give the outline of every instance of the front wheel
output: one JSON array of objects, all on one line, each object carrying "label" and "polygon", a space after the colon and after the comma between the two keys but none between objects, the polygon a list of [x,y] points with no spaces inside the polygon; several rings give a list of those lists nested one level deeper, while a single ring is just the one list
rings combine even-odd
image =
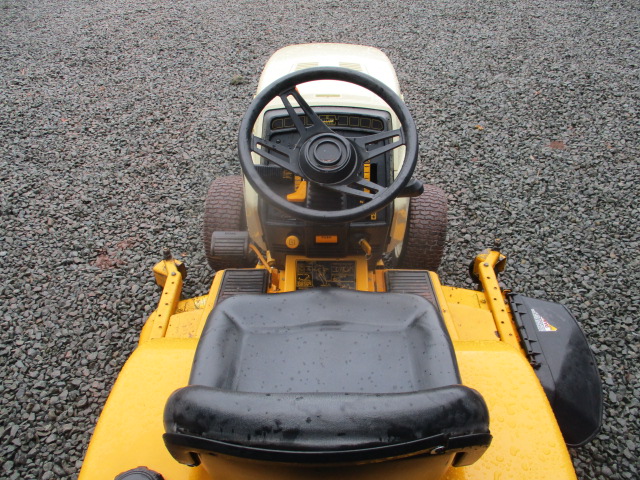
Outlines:
[{"label": "front wheel", "polygon": [[406,269],[420,269],[436,271],[440,265],[443,256],[446,238],[448,205],[446,195],[441,188],[431,185],[425,185],[424,192],[421,196],[411,198],[409,210],[409,216],[407,230],[399,257],[397,261],[397,268]]}]

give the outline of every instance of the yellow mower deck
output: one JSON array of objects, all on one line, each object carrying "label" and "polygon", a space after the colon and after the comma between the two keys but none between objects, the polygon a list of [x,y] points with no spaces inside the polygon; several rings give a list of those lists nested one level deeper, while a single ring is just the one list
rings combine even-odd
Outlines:
[{"label": "yellow mower deck", "polygon": [[[493,441],[486,453],[472,466],[449,469],[445,479],[575,479],[572,463],[548,400],[520,345],[503,292],[498,285],[495,271],[502,268],[505,256],[493,251],[476,257],[474,270],[482,284],[483,292],[442,286],[436,274],[430,273],[432,284],[454,347],[463,384],[480,391],[490,411],[490,425]],[[112,479],[121,472],[143,465],[162,474],[166,480],[203,480],[209,478],[201,467],[191,468],[180,464],[170,456],[163,442],[163,411],[168,397],[174,390],[187,385],[197,343],[208,315],[214,306],[222,282],[223,272],[216,274],[209,295],[180,301],[183,269],[179,261],[163,260],[154,268],[157,282],[164,287],[157,310],[150,316],[142,332],[139,345],[125,365],[110,395],[96,428],[80,474],[80,480]],[[385,291],[384,270],[368,271],[365,257],[352,257],[356,264],[356,288],[360,290]],[[272,271],[269,294],[294,290],[296,285],[295,258],[291,257],[284,272]],[[233,472],[220,471],[216,479],[239,479]],[[284,477],[274,472],[274,479]]]}]

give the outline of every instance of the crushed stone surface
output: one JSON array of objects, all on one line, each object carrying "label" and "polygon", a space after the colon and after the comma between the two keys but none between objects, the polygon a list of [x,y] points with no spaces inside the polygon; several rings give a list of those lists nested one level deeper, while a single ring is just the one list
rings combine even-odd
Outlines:
[{"label": "crushed stone surface", "polygon": [[252,98],[263,65],[274,51],[289,44],[312,42],[358,43],[381,48],[394,62],[407,105],[419,126],[421,149],[418,177],[447,191],[450,210],[448,246],[440,273],[445,284],[471,288],[466,268],[473,257],[499,238],[510,261],[501,281],[515,291],[565,304],[575,313],[593,346],[604,389],[603,429],[589,445],[570,451],[580,479],[638,479],[640,382],[638,325],[640,302],[640,170],[639,166],[640,10],[636,1],[462,1],[407,2],[387,0],[259,1],[68,1],[0,0],[0,257],[3,268],[0,295],[0,479],[76,479],[97,418],[120,368],[135,346],[143,322],[156,306],[158,295],[150,270],[166,245],[189,266],[185,295],[205,294],[212,277],[201,246],[202,207],[209,183],[218,176],[240,173],[235,149],[239,123]]}]

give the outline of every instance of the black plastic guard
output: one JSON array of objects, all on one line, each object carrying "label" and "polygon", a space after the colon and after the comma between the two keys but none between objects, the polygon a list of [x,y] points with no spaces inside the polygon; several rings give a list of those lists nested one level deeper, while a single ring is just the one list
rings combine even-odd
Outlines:
[{"label": "black plastic guard", "polygon": [[568,446],[580,446],[592,439],[600,430],[603,404],[601,383],[594,357],[583,332],[576,319],[564,305],[531,298],[516,294],[509,295],[511,308],[521,336],[523,345],[548,398],[566,442]]}]

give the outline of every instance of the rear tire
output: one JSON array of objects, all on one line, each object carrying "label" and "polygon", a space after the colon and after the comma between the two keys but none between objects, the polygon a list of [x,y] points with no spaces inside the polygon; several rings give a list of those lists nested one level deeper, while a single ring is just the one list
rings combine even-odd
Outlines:
[{"label": "rear tire", "polygon": [[228,268],[242,268],[250,266],[248,260],[243,261],[236,258],[229,258],[211,255],[211,238],[214,231],[246,231],[246,224],[244,210],[243,179],[241,175],[235,175],[216,178],[210,185],[205,202],[204,215],[203,240],[204,248],[208,263],[215,270],[222,270]]},{"label": "rear tire", "polygon": [[397,268],[406,269],[421,269],[436,271],[440,265],[443,256],[446,239],[448,206],[446,195],[441,188],[431,185],[425,185],[423,195],[411,198],[409,210],[409,217],[401,254],[397,264]]}]

